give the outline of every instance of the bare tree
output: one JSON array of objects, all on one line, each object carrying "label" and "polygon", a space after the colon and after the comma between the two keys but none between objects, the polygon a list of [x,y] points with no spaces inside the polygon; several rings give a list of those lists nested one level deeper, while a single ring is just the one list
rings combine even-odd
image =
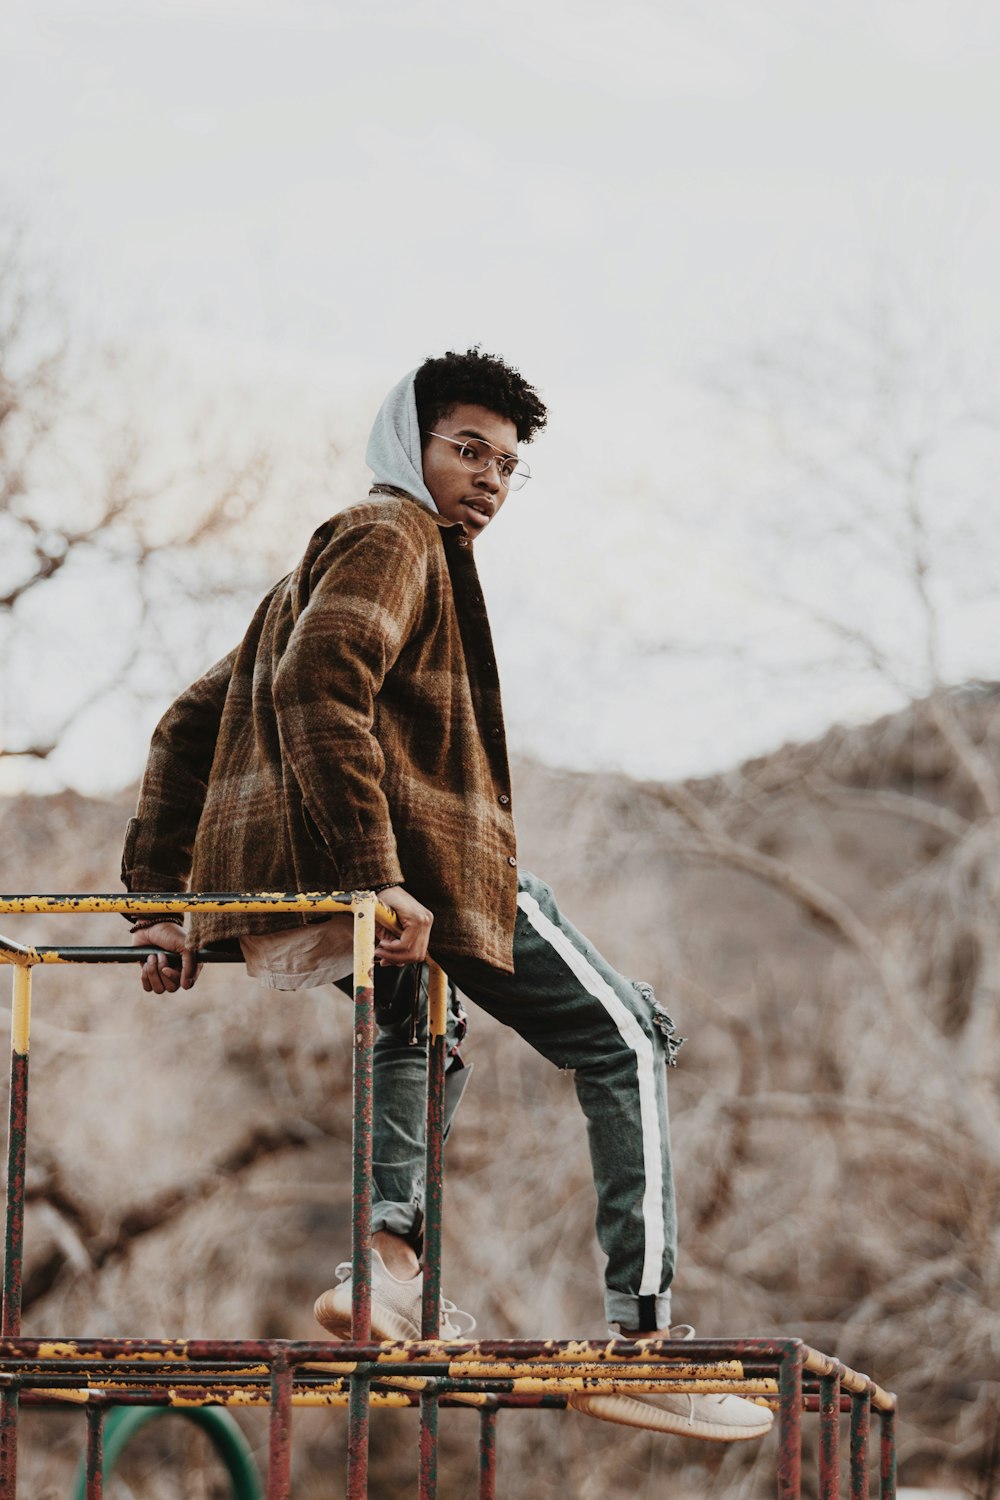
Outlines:
[{"label": "bare tree", "polygon": [[[905,1390],[903,1454],[927,1473],[948,1462],[982,1495],[995,1493],[999,1412],[995,1376],[1000,1255],[995,1229],[1000,1183],[1000,695],[982,644],[993,603],[1000,425],[986,375],[969,371],[950,349],[947,326],[893,292],[866,319],[844,320],[833,337],[810,336],[759,356],[729,381],[729,393],[769,451],[767,514],[737,497],[756,518],[744,539],[801,654],[798,671],[866,671],[890,686],[903,710],[866,734],[835,730],[814,745],[786,751],[701,783],[647,788],[652,814],[626,836],[631,854],[715,867],[738,909],[748,880],[798,915],[769,952],[770,924],[736,970],[717,959],[696,927],[673,966],[675,982],[736,1053],[727,1091],[712,1090],[701,1104],[712,1118],[690,1128],[704,1170],[694,1211],[700,1234],[689,1244],[706,1278],[734,1269],[771,1295],[775,1318],[793,1313],[805,1333],[851,1359],[874,1363]],[[833,833],[840,828],[861,848],[884,847],[885,874],[847,883]],[[771,1163],[770,1213],[763,1216],[744,1185],[764,1160]],[[776,670],[765,667],[772,693],[789,689]],[[743,988],[739,1004],[726,991],[727,982]]]},{"label": "bare tree", "polygon": [[[249,601],[275,566],[275,532],[253,524],[277,491],[268,449],[255,433],[240,433],[235,408],[191,410],[175,376],[147,369],[124,353],[72,337],[43,278],[31,270],[22,237],[8,232],[0,249],[0,756],[48,761],[87,711],[122,693],[129,702],[145,690],[162,699],[206,663],[190,645],[199,645],[228,598]],[[138,401],[135,385],[152,381],[165,407],[155,425],[150,419],[151,389]]]}]

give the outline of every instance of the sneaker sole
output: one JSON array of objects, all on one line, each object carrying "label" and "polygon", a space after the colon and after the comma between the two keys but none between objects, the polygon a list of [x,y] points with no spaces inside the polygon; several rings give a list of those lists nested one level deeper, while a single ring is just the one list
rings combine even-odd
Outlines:
[{"label": "sneaker sole", "polygon": [[624,1393],[570,1395],[567,1405],[586,1415],[618,1424],[717,1442],[745,1441],[763,1437],[773,1426],[773,1417],[768,1409],[760,1408],[761,1420],[759,1424],[743,1426],[699,1421],[638,1400]]},{"label": "sneaker sole", "polygon": [[[374,1342],[402,1342],[420,1338],[420,1330],[410,1321],[381,1304],[372,1303],[371,1337]],[[343,1301],[338,1299],[335,1291],[329,1291],[320,1295],[314,1306],[314,1315],[319,1325],[337,1338],[346,1341],[352,1341],[352,1322],[350,1305],[344,1306]]]}]

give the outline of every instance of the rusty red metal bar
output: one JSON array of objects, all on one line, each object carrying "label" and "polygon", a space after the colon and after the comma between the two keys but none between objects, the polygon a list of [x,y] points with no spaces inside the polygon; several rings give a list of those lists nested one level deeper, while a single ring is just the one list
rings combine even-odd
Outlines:
[{"label": "rusty red metal bar", "polygon": [[896,1500],[896,1453],[895,1412],[879,1410],[880,1430],[880,1500]]},{"label": "rusty red metal bar", "polygon": [[291,1474],[292,1370],[287,1360],[278,1355],[272,1363],[269,1440],[268,1486],[267,1492],[268,1500],[291,1500]]},{"label": "rusty red metal bar", "polygon": [[16,1386],[7,1386],[0,1395],[0,1500],[15,1500],[16,1494],[18,1424],[18,1406],[19,1394]]},{"label": "rusty red metal bar", "polygon": [[871,1396],[869,1391],[852,1393],[850,1436],[850,1500],[868,1500],[869,1490],[868,1467],[868,1449],[870,1429]]},{"label": "rusty red metal bar", "polygon": [[818,1404],[820,1423],[819,1450],[819,1500],[839,1500],[839,1422],[841,1410],[840,1374],[839,1366],[832,1374],[821,1377]]},{"label": "rusty red metal bar", "polygon": [[495,1500],[496,1468],[496,1438],[497,1408],[491,1405],[480,1412],[479,1463],[479,1481],[478,1500]]},{"label": "rusty red metal bar", "polygon": [[104,1409],[99,1406],[88,1406],[86,1413],[87,1425],[86,1470],[86,1500],[103,1500],[104,1490],[103,1480],[104,1456]]},{"label": "rusty red metal bar", "polygon": [[779,1365],[779,1416],[777,1493],[779,1500],[801,1500],[801,1442],[802,1378],[803,1374],[801,1348],[793,1348],[782,1354]]},{"label": "rusty red metal bar", "polygon": [[418,1500],[436,1500],[438,1475],[439,1391],[437,1383],[432,1381],[420,1397],[420,1422],[418,1466]]},{"label": "rusty red metal bar", "polygon": [[419,1500],[437,1500],[439,1406],[464,1407],[474,1395],[479,1417],[479,1500],[496,1500],[496,1419],[501,1408],[565,1407],[571,1382],[582,1378],[623,1388],[727,1389],[757,1396],[778,1409],[778,1500],[801,1500],[801,1423],[803,1412],[820,1414],[819,1500],[838,1500],[840,1472],[839,1414],[850,1411],[850,1500],[867,1500],[871,1410],[880,1417],[880,1500],[895,1500],[895,1398],[841,1363],[790,1339],[651,1341],[645,1344],[539,1340],[439,1341],[447,982],[436,965],[430,965],[422,1339],[406,1343],[372,1343],[371,1310],[373,963],[376,903],[372,895],[182,896],[0,898],[0,911],[111,911],[137,908],[354,911],[356,936],[353,1111],[352,1342],[229,1340],[48,1340],[20,1338],[31,971],[36,964],[140,961],[148,949],[24,949],[0,936],[0,961],[14,967],[14,990],[2,1322],[0,1333],[0,1500],[16,1500],[18,1406],[84,1405],[87,1421],[87,1500],[102,1500],[103,1412],[114,1406],[266,1405],[269,1409],[268,1500],[290,1500],[294,1405],[348,1406],[348,1500],[366,1500],[371,1405],[420,1406]]}]

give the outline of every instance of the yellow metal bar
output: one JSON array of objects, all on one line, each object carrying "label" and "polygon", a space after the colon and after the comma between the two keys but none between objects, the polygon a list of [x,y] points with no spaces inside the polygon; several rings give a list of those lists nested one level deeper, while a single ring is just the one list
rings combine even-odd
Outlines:
[{"label": "yellow metal bar", "polygon": [[445,1035],[447,1024],[447,982],[445,974],[435,962],[428,960],[428,1028],[430,1037],[440,1037]]},{"label": "yellow metal bar", "polygon": [[812,1373],[820,1375],[832,1375],[839,1370],[842,1387],[854,1394],[864,1395],[871,1391],[873,1404],[879,1411],[895,1411],[897,1403],[895,1394],[884,1390],[868,1377],[844,1365],[835,1359],[805,1345],[804,1350],[804,1368]]},{"label": "yellow metal bar", "polygon": [[12,1051],[19,1056],[27,1056],[29,1050],[31,997],[31,967],[18,965],[13,971],[12,1019],[11,1024]]},{"label": "yellow metal bar", "polygon": [[[182,1388],[170,1388],[167,1393],[169,1407],[181,1409],[206,1406],[245,1407],[269,1407],[271,1394],[265,1389],[240,1389],[215,1392],[209,1391],[199,1396],[186,1394]],[[83,1405],[92,1401],[104,1401],[109,1393],[96,1387],[76,1389],[38,1387],[32,1393],[52,1401]],[[346,1407],[349,1397],[345,1392],[302,1391],[292,1392],[292,1405],[299,1407]],[[371,1392],[370,1399],[372,1406],[391,1407],[410,1407],[411,1399],[405,1392]]]},{"label": "yellow metal bar", "polygon": [[12,940],[0,935],[0,962],[25,967],[31,966],[39,961],[39,955],[31,945],[21,945]]},{"label": "yellow metal bar", "polygon": [[[764,1381],[762,1389],[778,1391],[778,1381],[771,1377],[745,1377],[741,1364],[676,1365],[665,1362],[634,1364],[623,1363],[612,1365],[606,1363],[578,1362],[563,1364],[497,1360],[469,1362],[451,1361],[447,1367],[448,1378],[505,1379],[526,1375],[557,1379],[567,1376],[600,1379],[663,1379],[721,1383],[726,1390],[751,1380]],[[358,1367],[355,1362],[309,1362],[302,1363],[301,1369],[307,1373],[329,1373],[337,1377],[346,1377]],[[418,1381],[430,1378],[419,1375],[395,1376],[389,1366],[382,1366],[375,1378],[379,1380]]]},{"label": "yellow metal bar", "polygon": [[250,913],[273,912],[281,913],[307,911],[326,912],[351,911],[354,893],[287,893],[251,892],[231,895],[201,895],[189,893],[141,893],[118,895],[93,895],[25,896],[0,898],[0,913],[41,914],[92,913],[109,913],[128,914],[146,909],[157,912],[180,913],[195,911]]},{"label": "yellow metal bar", "polygon": [[378,922],[385,926],[391,930],[397,932],[401,930],[394,912],[389,908],[380,902],[376,902],[376,915]]},{"label": "yellow metal bar", "polygon": [[395,925],[395,917],[378,902],[373,894],[358,894],[353,899],[351,905],[354,917],[354,989],[372,987],[374,980],[374,952],[376,944],[376,917],[383,921],[382,912],[390,919],[388,925]]}]

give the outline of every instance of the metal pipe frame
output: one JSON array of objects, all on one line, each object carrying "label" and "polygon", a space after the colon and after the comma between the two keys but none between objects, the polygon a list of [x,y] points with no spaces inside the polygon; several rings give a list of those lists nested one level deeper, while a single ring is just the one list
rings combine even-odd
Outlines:
[{"label": "metal pipe frame", "polygon": [[[101,912],[353,912],[354,922],[352,1341],[32,1339],[20,1335],[32,969],[51,964],[140,963],[157,949],[132,947],[49,947],[22,945],[0,935],[0,963],[12,968],[11,1068],[2,1315],[0,1322],[0,1500],[16,1500],[18,1409],[83,1406],[87,1418],[86,1500],[102,1500],[102,1420],[108,1408],[263,1408],[269,1412],[267,1500],[291,1500],[292,1414],[296,1407],[347,1408],[348,1421],[347,1498],[367,1500],[370,1412],[381,1408],[419,1408],[418,1500],[436,1500],[440,1408],[471,1407],[479,1413],[479,1500],[496,1500],[497,1418],[501,1409],[564,1408],[572,1392],[626,1390],[648,1393],[739,1393],[775,1410],[778,1418],[777,1500],[801,1500],[802,1413],[820,1415],[819,1500],[839,1500],[841,1414],[850,1413],[850,1500],[868,1500],[868,1451],[872,1410],[880,1417],[879,1500],[896,1500],[895,1397],[864,1375],[794,1339],[599,1341],[514,1340],[449,1342],[440,1339],[444,1086],[446,1059],[447,980],[438,965],[429,961],[423,1302],[421,1339],[396,1343],[371,1342],[371,1270],[375,919],[391,929],[395,919],[371,892],[174,894],[26,895],[0,897],[0,914]],[[198,955],[203,963],[241,962],[240,956],[209,951]]]}]

